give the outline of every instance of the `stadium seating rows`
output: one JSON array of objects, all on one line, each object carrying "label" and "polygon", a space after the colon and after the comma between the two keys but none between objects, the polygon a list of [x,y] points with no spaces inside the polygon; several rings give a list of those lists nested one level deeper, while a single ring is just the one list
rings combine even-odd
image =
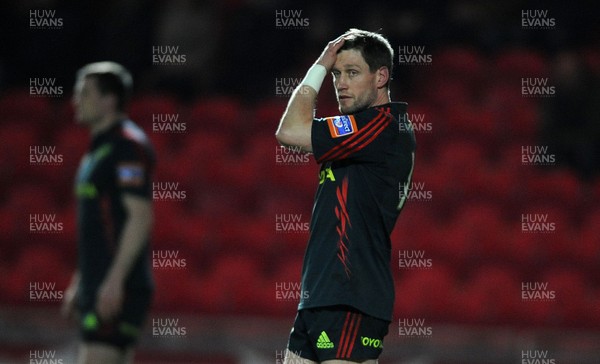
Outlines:
[{"label": "stadium seating rows", "polygon": [[[493,62],[501,77],[493,83],[485,77],[491,66],[475,50],[449,49],[436,56],[435,68],[423,72],[423,82],[410,101],[410,113],[423,128],[416,131],[419,151],[409,202],[393,234],[392,263],[397,288],[396,317],[424,317],[433,321],[484,324],[584,326],[600,325],[600,184],[584,184],[566,169],[524,165],[521,159],[523,146],[534,145],[539,119],[534,100],[520,97],[510,82],[524,75],[545,75],[548,67],[544,57],[524,51],[505,52]],[[303,223],[309,222],[318,169],[313,159],[296,152],[290,164],[272,136],[287,99],[272,98],[249,107],[234,97],[219,96],[184,105],[169,95],[139,95],[132,104],[130,116],[147,130],[159,154],[156,182],[173,183],[186,195],[179,200],[157,199],[153,251],[170,250],[186,261],[183,268],[155,268],[157,293],[156,310],[188,310],[216,313],[289,314],[295,310],[296,300],[278,296],[277,283],[298,282],[308,232],[304,229],[281,233],[276,226],[277,215],[295,215]],[[72,183],[78,162],[88,145],[87,131],[72,125],[73,116],[69,101],[30,97],[24,90],[13,90],[0,97],[0,177],[1,273],[4,286],[0,291],[0,303],[27,303],[30,282],[53,280],[65,288],[75,264],[75,217]],[[32,234],[27,226],[30,213],[53,213],[64,228],[55,234]],[[30,147],[49,146],[63,159],[56,165],[30,163]],[[524,282],[546,283],[556,298],[526,300],[522,298]],[[533,217],[547,219],[543,231],[528,231],[522,220]],[[403,267],[402,254],[420,254],[425,267]],[[166,121],[177,131],[160,132]],[[319,111],[334,112],[336,106],[327,104]]]}]

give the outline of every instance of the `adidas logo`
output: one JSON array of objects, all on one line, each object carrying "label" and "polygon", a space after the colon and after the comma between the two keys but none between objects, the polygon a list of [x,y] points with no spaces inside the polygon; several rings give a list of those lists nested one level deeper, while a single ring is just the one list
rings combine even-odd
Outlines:
[{"label": "adidas logo", "polygon": [[317,341],[316,345],[318,349],[330,349],[334,348],[334,345],[330,340],[328,336],[325,331],[322,331]]}]

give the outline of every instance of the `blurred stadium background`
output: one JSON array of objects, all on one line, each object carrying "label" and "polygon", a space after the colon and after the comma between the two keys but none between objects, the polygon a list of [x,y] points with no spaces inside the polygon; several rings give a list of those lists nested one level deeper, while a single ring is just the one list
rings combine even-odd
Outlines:
[{"label": "blurred stadium background", "polygon": [[[148,131],[159,154],[153,242],[157,295],[135,362],[144,363],[280,363],[295,312],[297,289],[318,168],[310,158],[278,149],[273,134],[290,93],[328,41],[351,27],[382,31],[396,52],[392,99],[406,101],[416,129],[418,151],[411,195],[394,233],[392,257],[397,293],[394,317],[380,362],[423,364],[464,363],[600,363],[600,88],[599,7],[592,2],[448,1],[379,2],[349,1],[335,3],[235,0],[216,2],[192,1],[91,1],[25,1],[0,4],[0,280],[0,363],[28,363],[37,358],[74,362],[76,327],[60,317],[57,299],[68,284],[76,259],[73,175],[89,141],[86,131],[74,125],[70,97],[76,69],[98,59],[119,61],[133,72],[136,89],[129,116]],[[317,115],[337,113],[332,87],[329,83],[320,93]],[[45,95],[31,94],[31,79],[51,80],[58,88]],[[45,216],[57,223],[47,231],[33,231],[29,223],[32,216]],[[281,220],[298,222],[285,232]]]}]

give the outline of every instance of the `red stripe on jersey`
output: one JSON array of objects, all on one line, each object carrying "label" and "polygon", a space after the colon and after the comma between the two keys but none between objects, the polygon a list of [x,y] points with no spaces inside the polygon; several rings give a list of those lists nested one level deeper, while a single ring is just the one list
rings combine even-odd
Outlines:
[{"label": "red stripe on jersey", "polygon": [[[347,158],[351,154],[356,152],[362,149],[372,142],[387,126],[387,121],[384,117],[375,127],[378,128],[362,136],[361,140],[356,141],[351,145],[352,149],[345,150],[345,153],[335,156],[335,158],[340,159]],[[358,143],[362,143],[359,146]]]},{"label": "red stripe on jersey", "polygon": [[340,204],[339,205],[341,209],[341,217],[343,221],[347,220],[350,226],[350,220],[347,208],[348,183],[347,175],[342,181],[342,185],[338,187],[336,192],[337,198]]},{"label": "red stripe on jersey", "polygon": [[387,119],[388,114],[383,110],[379,110],[380,113],[370,121],[365,126],[352,136],[347,139],[327,152],[320,158],[316,161],[319,163],[323,163],[324,161],[331,160],[341,153],[347,155],[363,148],[368,144],[359,144],[361,140],[375,128]]},{"label": "red stripe on jersey", "polygon": [[347,229],[351,224],[347,208],[348,180],[347,176],[342,180],[342,184],[336,189],[336,194],[338,201],[338,206],[336,206],[334,212],[339,221],[336,230],[339,236],[338,245],[338,252],[337,256],[344,267],[344,270],[348,277],[350,276],[351,272],[348,262],[348,254],[347,256],[348,248],[346,244],[348,238],[347,233]]},{"label": "red stripe on jersey", "polygon": [[371,132],[365,135],[355,142],[351,143],[350,147],[353,148],[359,143],[363,142],[359,147],[348,151],[344,154],[336,156],[336,158],[341,159],[348,157],[352,153],[358,151],[362,149],[368,145],[380,134],[384,131],[387,126],[387,121],[392,119],[390,114],[391,110],[388,106],[387,108],[377,108],[380,112],[379,117],[383,112],[383,118],[378,121],[376,125],[372,128],[374,134],[370,138],[365,141],[364,140]]},{"label": "red stripe on jersey", "polygon": [[381,112],[388,113],[386,114],[391,114],[391,109],[389,106],[384,108],[383,107],[377,108],[375,108]]},{"label": "red stripe on jersey", "polygon": [[340,154],[349,154],[363,148],[357,148],[357,144],[375,127],[384,120],[383,113],[380,113],[355,134],[340,144],[336,146],[322,156],[317,162],[321,163],[324,161],[331,160],[339,158]]}]

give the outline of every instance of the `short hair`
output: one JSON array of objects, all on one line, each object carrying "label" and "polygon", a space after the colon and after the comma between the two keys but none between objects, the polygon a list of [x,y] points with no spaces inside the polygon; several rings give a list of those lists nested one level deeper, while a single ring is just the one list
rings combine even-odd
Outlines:
[{"label": "short hair", "polygon": [[369,67],[370,72],[372,73],[382,67],[387,67],[389,71],[390,76],[386,85],[388,88],[391,79],[393,68],[393,60],[394,52],[389,42],[385,37],[378,33],[352,28],[342,35],[347,39],[338,51],[338,53],[345,50],[355,49],[359,51],[365,60]]},{"label": "short hair", "polygon": [[80,82],[87,77],[92,77],[96,79],[99,92],[103,95],[114,94],[118,100],[116,106],[119,111],[124,111],[130,99],[133,87],[133,81],[130,72],[124,67],[118,63],[107,61],[91,63],[78,70],[76,78],[76,82]]}]

